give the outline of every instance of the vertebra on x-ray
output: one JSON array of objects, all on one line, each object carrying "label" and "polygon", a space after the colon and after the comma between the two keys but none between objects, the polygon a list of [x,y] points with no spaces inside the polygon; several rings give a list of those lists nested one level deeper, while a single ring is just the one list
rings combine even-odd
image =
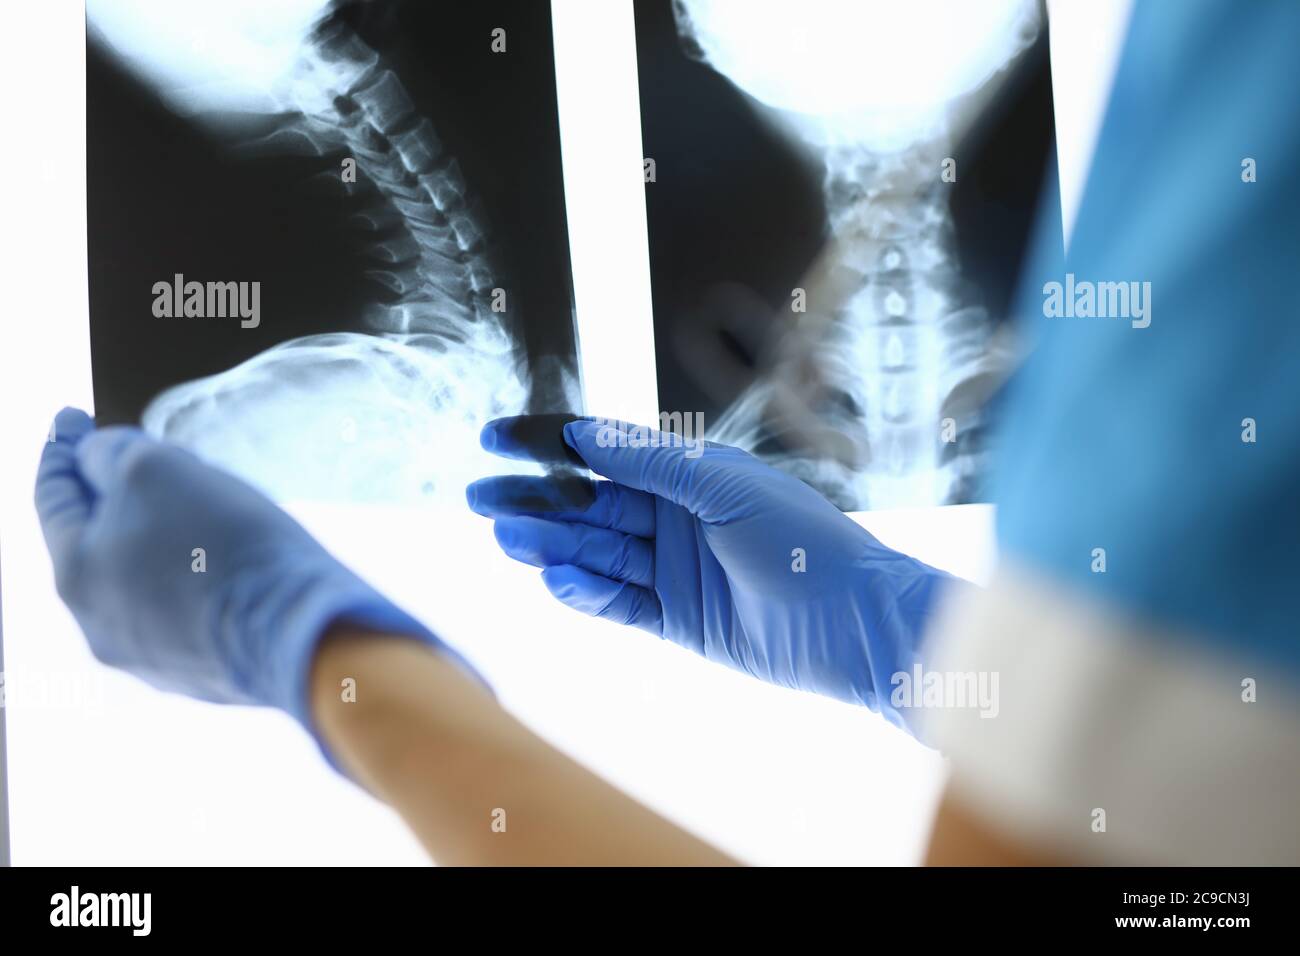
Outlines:
[{"label": "vertebra on x-ray", "polygon": [[[165,0],[92,0],[88,9],[92,51],[105,65],[92,69],[90,94],[92,318],[100,420],[139,418],[144,427],[252,480],[278,497],[403,501],[459,497],[466,481],[501,467],[478,450],[477,430],[497,415],[579,410],[548,11],[545,4],[503,3],[486,12],[438,8],[412,0],[324,3],[299,0],[268,11],[246,1],[174,5]],[[213,142],[219,159],[182,150],[145,191],[131,222],[157,275],[213,273],[207,264],[241,261],[239,278],[259,281],[264,291],[261,328],[240,340],[210,326],[166,326],[133,308],[135,291],[118,282],[98,282],[127,214],[103,193],[116,150],[172,149],[178,124],[190,138]],[[176,205],[189,206],[222,238],[206,247],[192,237],[174,245],[160,238]],[[488,26],[503,23],[533,40],[492,61]],[[212,209],[199,184],[216,186],[210,161],[227,182],[227,209]],[[131,370],[115,349],[122,337],[139,341]],[[144,142],[116,141],[130,122],[141,128]],[[494,290],[510,289],[509,308],[493,310]],[[287,246],[266,241],[277,231],[298,240]],[[169,55],[176,47],[195,51],[188,63]],[[131,382],[147,362],[150,383]]]},{"label": "vertebra on x-ray", "polygon": [[[740,446],[811,483],[847,511],[978,501],[985,456],[985,404],[1009,367],[1006,279],[970,250],[992,249],[997,269],[1014,275],[1036,199],[1051,123],[1050,100],[1028,99],[1044,84],[1046,59],[1033,0],[920,0],[914,5],[881,0],[812,0],[800,5],[771,0],[644,0],[636,6],[644,149],[659,160],[659,181],[646,189],[662,405],[708,409],[709,439]],[[1001,123],[1004,149],[1021,154],[1003,170],[1031,169],[1019,182],[990,175],[988,129]],[[1005,121],[1008,99],[1029,101],[1013,130]],[[804,291],[792,308],[790,288]]]}]

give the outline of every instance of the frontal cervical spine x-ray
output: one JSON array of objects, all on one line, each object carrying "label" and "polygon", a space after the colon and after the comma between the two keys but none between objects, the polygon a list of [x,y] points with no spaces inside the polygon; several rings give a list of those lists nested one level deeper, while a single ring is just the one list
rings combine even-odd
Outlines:
[{"label": "frontal cervical spine x-ray", "polygon": [[[952,207],[956,186],[975,172],[959,144],[1013,61],[1039,36],[1038,5],[1014,0],[986,3],[674,0],[671,11],[683,59],[678,82],[717,98],[713,115],[744,110],[769,130],[753,134],[752,165],[777,149],[787,151],[817,179],[821,236],[799,218],[750,257],[770,255],[773,272],[785,267],[779,248],[795,249],[799,227],[809,233],[808,250],[782,286],[772,285],[765,304],[720,282],[703,295],[703,322],[723,326],[731,339],[759,340],[753,367],[729,393],[717,393],[710,438],[745,448],[807,480],[846,510],[923,506],[979,500],[979,479],[985,457],[983,402],[1003,375],[1008,351],[979,283],[963,273]],[[649,185],[651,244],[669,242],[668,215],[656,216],[654,190],[674,190],[672,129],[656,121],[651,101],[644,121],[647,154],[660,156],[656,182]],[[751,204],[713,207],[704,193],[699,217],[733,219],[733,229],[781,215],[773,194],[795,192],[775,174],[755,175]],[[673,260],[664,254],[654,261],[657,321],[672,308]],[[655,15],[641,11],[642,70],[670,61],[670,53],[652,53]],[[728,105],[705,69],[733,84],[744,101]],[[766,308],[779,319],[755,333],[752,315]],[[654,101],[660,77],[642,77],[642,100]],[[681,341],[698,350],[702,336],[696,330]],[[731,279],[721,261],[714,279]],[[1016,201],[1029,207],[1032,193]]]},{"label": "frontal cervical spine x-ray", "polygon": [[[100,420],[131,420],[257,483],[277,497],[375,501],[460,500],[465,482],[500,467],[480,457],[476,436],[483,422],[499,415],[580,410],[555,112],[548,4],[498,3],[476,11],[415,2],[202,2],[198,0],[92,0],[87,9],[92,64],[90,93],[92,330]],[[213,285],[258,283],[261,315],[251,322],[211,313]],[[174,281],[188,305],[177,315],[149,314],[148,286]],[[123,151],[158,175],[113,187]],[[144,252],[124,264],[113,249],[133,237]],[[532,91],[494,106],[493,90]],[[137,192],[138,203],[116,199],[115,188]],[[178,239],[176,220],[190,227]]]}]

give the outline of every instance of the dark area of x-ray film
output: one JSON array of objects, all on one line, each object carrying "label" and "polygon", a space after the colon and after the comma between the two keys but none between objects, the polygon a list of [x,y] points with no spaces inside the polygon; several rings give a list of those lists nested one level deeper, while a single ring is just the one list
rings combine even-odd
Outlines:
[{"label": "dark area of x-ray film", "polygon": [[[1008,43],[1012,52],[971,122],[960,131],[895,138],[885,148],[850,130],[818,129],[830,144],[805,138],[799,125],[749,96],[699,44],[691,18],[712,0],[635,0],[644,154],[655,163],[646,191],[660,408],[668,412],[703,412],[706,437],[745,448],[811,483],[846,510],[980,502],[990,440],[990,404],[1014,362],[1009,322],[1013,293],[1043,189],[1056,179],[1046,21]],[[714,44],[744,43],[746,5],[730,4],[740,15]],[[782,69],[799,70],[797,58],[782,53],[762,63],[779,85]]]},{"label": "dark area of x-ray film", "polygon": [[581,411],[548,3],[529,0],[439,4],[408,0],[171,3],[167,0],[89,0],[87,53],[89,290],[96,412],[99,423],[135,422],[259,484],[278,498],[392,501],[461,499],[466,481],[503,469],[477,446],[478,428],[497,415]]}]

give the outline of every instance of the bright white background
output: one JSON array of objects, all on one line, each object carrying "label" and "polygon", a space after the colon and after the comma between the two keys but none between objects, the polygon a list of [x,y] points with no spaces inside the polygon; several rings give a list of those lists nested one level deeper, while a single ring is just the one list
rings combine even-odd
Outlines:
[{"label": "bright white background", "polygon": [[[96,664],[56,594],[30,499],[36,463],[52,415],[64,403],[92,408],[86,289],[84,27],[81,3],[53,0],[11,11],[2,55],[10,115],[4,126],[3,228],[0,243],[0,562],[3,590],[12,851],[16,864],[422,863],[424,854],[390,812],[326,769],[303,734],[277,713],[210,706],[163,694]],[[417,513],[342,507],[294,511],[341,557],[460,647],[482,667],[508,707],[548,738],[633,794],[745,860],[757,863],[910,863],[918,861],[944,769],[939,758],[866,712],[745,679],[641,634],[582,617],[551,601],[534,570],[504,559],[492,541],[489,523],[460,509]],[[629,7],[621,2],[564,0],[555,22],[564,71],[559,79],[577,295],[591,412],[620,415],[653,410],[653,365],[622,381],[600,375],[597,352],[621,341],[650,342],[643,216],[638,162],[626,182],[608,172],[607,157],[640,157]],[[990,509],[969,507],[873,515],[867,523],[885,542],[975,581],[986,580],[993,562]],[[617,288],[636,299],[631,309],[610,316],[600,305]],[[627,234],[610,236],[613,208],[625,215]],[[627,111],[622,124],[608,122],[613,103]]]}]

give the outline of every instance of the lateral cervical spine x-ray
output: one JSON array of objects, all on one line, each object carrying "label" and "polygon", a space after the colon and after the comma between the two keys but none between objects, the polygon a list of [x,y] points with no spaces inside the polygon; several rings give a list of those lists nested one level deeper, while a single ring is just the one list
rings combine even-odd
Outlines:
[{"label": "lateral cervical spine x-ray", "polygon": [[377,501],[460,500],[467,481],[502,468],[478,449],[477,430],[493,416],[581,411],[560,158],[549,4],[532,1],[437,5],[416,0],[92,0],[88,5],[88,139],[91,320],[97,415],[101,423],[134,421],[257,483],[276,497]]},{"label": "lateral cervical spine x-ray", "polygon": [[982,501],[981,479],[987,454],[986,405],[1012,363],[1004,327],[1014,281],[1048,163],[1052,116],[1045,29],[1037,1],[999,0],[937,8],[926,0],[845,3],[839,0],[638,0],[636,14],[644,148],[656,174],[646,187],[661,407],[705,410],[709,438],[739,446],[808,481],[847,511]]}]

